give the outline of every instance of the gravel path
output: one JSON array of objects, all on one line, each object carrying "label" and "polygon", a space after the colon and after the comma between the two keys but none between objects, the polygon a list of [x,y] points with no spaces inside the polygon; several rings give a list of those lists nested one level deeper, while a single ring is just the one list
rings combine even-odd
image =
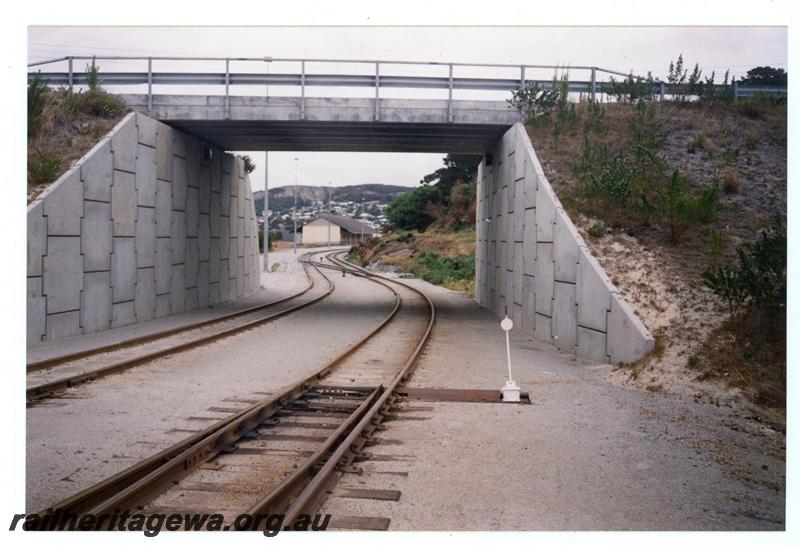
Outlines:
[{"label": "gravel path", "polygon": [[[342,516],[390,517],[392,530],[771,530],[784,528],[785,437],[738,410],[699,403],[679,397],[615,386],[604,379],[610,366],[579,361],[539,342],[515,337],[511,346],[515,379],[532,399],[533,405],[517,405],[410,401],[402,405],[397,420],[388,422],[380,444],[369,450],[379,457],[363,463],[364,475],[345,474],[321,510]],[[432,339],[409,386],[499,389],[505,379],[505,347],[498,320],[463,295],[416,281],[436,301],[438,317]],[[379,501],[341,497],[346,489],[400,489],[400,501]]]}]

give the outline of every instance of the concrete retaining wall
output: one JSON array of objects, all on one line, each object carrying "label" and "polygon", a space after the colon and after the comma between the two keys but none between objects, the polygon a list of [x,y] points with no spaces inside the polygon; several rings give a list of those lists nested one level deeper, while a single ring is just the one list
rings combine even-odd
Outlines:
[{"label": "concrete retaining wall", "polygon": [[255,291],[260,285],[257,230],[251,188],[241,160],[214,148],[211,161],[204,159],[204,144],[196,139],[140,114],[131,113],[65,174],[27,207],[27,339],[32,342],[95,332],[241,298]]},{"label": "concrete retaining wall", "polygon": [[518,123],[508,130],[479,166],[477,202],[476,301],[500,316],[507,312],[518,328],[565,351],[593,361],[617,363],[635,361],[653,348],[655,340],[621,297],[587,247],[558,200],[545,176],[523,125]]}]

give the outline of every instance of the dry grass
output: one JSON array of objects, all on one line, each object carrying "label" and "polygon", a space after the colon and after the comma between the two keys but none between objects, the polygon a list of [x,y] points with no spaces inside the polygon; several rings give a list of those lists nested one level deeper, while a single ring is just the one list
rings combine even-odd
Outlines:
[{"label": "dry grass", "polygon": [[765,325],[756,315],[756,311],[749,311],[726,321],[708,337],[698,351],[689,358],[689,367],[696,372],[701,379],[719,379],[729,386],[740,389],[744,395],[754,402],[773,408],[783,409],[786,403],[786,340],[784,326],[786,322],[776,321],[770,325]]},{"label": "dry grass", "polygon": [[114,103],[114,97],[106,95],[102,99],[108,101],[111,106],[110,112],[102,115],[82,112],[80,102],[76,100],[77,94],[70,94],[64,90],[48,90],[39,128],[35,135],[28,138],[28,159],[29,170],[27,199],[28,203],[35,199],[43,190],[71,167],[73,163],[85,154],[124,117],[126,109]]}]

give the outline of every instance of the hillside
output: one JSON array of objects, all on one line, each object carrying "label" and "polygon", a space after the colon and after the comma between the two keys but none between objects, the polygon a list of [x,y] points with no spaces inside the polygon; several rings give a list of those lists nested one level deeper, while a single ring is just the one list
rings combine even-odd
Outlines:
[{"label": "hillside", "polygon": [[[787,186],[786,106],[757,100],[737,103],[669,102],[603,104],[599,110],[579,103],[570,116],[527,127],[546,174],[580,231],[616,286],[657,339],[657,349],[649,358],[622,369],[613,379],[654,390],[678,391],[716,402],[742,394],[756,402],[781,410],[785,402],[785,323],[780,322],[786,308],[777,309],[772,323],[761,322],[762,310],[744,307],[735,315],[704,281],[704,272],[737,264],[737,251],[749,249],[778,214],[786,218]],[[675,226],[679,207],[666,214],[658,207],[667,190],[648,191],[648,185],[668,183],[676,171],[682,184],[680,206],[699,206],[706,195],[709,205],[702,221],[690,218]],[[620,181],[643,185],[642,197],[629,194],[617,200]]]},{"label": "hillside", "polygon": [[[401,186],[380,184],[361,184],[337,187],[297,185],[297,197],[298,207],[308,207],[316,203],[318,204],[327,203],[329,199],[336,202],[346,202],[351,201],[356,203],[375,202],[386,204],[391,202],[397,197],[413,190],[413,188]],[[294,185],[273,188],[269,189],[269,206],[272,211],[279,214],[288,211],[294,204]],[[257,214],[261,214],[263,209],[264,191],[253,192]]]}]

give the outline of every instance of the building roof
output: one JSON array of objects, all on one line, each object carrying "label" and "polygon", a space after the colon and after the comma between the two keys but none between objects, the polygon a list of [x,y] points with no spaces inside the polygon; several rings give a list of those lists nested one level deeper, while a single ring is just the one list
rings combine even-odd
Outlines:
[{"label": "building roof", "polygon": [[346,231],[352,234],[359,235],[363,234],[368,235],[375,235],[377,232],[372,226],[364,222],[355,219],[322,213],[318,218],[311,221],[308,224],[317,220],[325,220],[337,225]]}]

